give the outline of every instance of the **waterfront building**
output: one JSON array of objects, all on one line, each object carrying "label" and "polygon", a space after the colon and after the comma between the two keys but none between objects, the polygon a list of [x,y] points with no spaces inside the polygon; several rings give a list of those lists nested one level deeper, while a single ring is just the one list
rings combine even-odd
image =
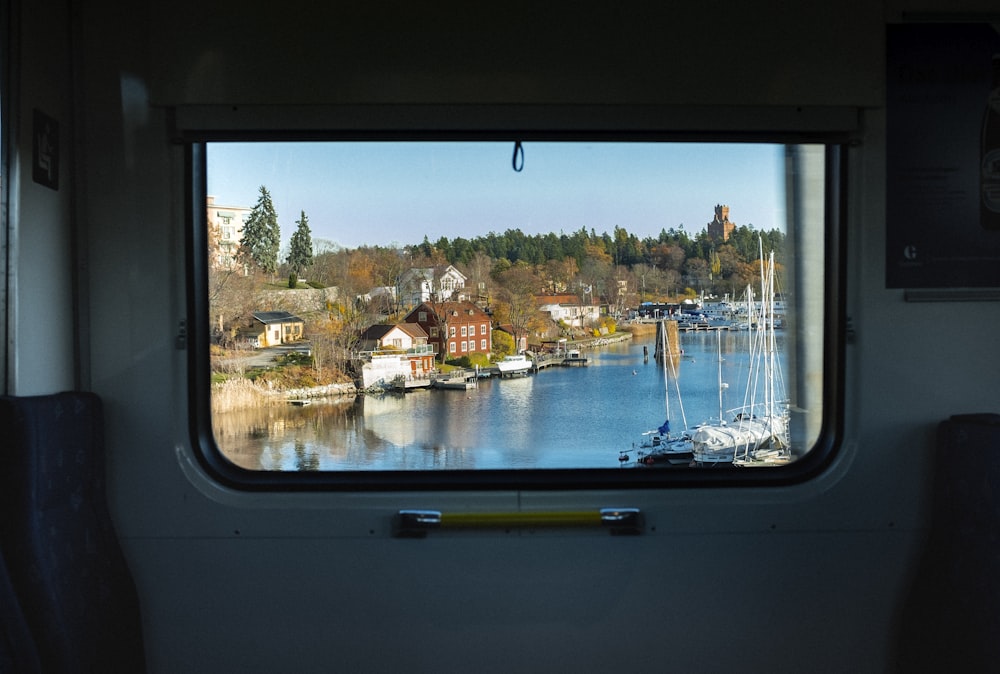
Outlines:
[{"label": "waterfront building", "polygon": [[594,302],[584,303],[576,294],[565,294],[541,295],[535,296],[540,311],[548,313],[554,322],[562,321],[567,325],[573,327],[583,327],[597,323],[600,319],[600,305]]},{"label": "waterfront building", "polygon": [[436,346],[438,353],[444,354],[443,358],[455,358],[476,353],[490,353],[492,344],[492,329],[490,316],[470,301],[459,301],[437,302],[428,301],[419,303],[404,319],[404,323],[417,323],[428,334],[428,343]]},{"label": "waterfront building", "polygon": [[366,389],[376,385],[384,387],[388,387],[401,377],[405,380],[417,380],[426,379],[434,369],[435,349],[434,345],[428,343],[428,335],[418,323],[403,323],[401,324],[378,324],[370,327],[362,333],[357,357],[364,361],[361,368],[362,378],[362,386]]}]

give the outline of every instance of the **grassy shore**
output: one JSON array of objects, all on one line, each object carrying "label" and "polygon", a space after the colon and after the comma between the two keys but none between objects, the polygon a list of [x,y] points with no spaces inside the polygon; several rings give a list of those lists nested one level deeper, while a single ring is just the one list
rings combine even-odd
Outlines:
[{"label": "grassy shore", "polygon": [[656,334],[656,323],[631,323],[623,326],[619,326],[619,330],[629,331],[634,337],[652,336]]},{"label": "grassy shore", "polygon": [[234,377],[212,385],[211,406],[213,414],[246,408],[286,404],[291,400],[349,395],[355,394],[357,391],[353,383],[343,383],[301,388],[279,389],[260,384],[245,378]]}]

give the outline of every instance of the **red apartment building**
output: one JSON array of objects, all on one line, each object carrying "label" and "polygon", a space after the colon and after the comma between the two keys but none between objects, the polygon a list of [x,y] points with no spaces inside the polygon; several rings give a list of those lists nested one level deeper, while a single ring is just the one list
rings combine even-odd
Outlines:
[{"label": "red apartment building", "polygon": [[492,345],[492,330],[490,316],[469,301],[450,302],[424,302],[415,307],[403,320],[407,323],[418,323],[428,335],[428,343],[437,345],[439,353],[445,354],[442,359],[455,358],[474,353],[490,353]]}]

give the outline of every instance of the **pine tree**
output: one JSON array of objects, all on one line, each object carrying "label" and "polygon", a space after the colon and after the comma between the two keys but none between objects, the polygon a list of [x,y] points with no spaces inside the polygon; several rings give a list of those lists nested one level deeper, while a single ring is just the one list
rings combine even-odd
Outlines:
[{"label": "pine tree", "polygon": [[[298,226],[291,238],[289,254],[286,261],[290,268],[292,276],[297,280],[301,272],[313,263],[313,248],[310,229],[308,223],[308,217],[302,210],[300,220],[296,222]],[[294,286],[290,276],[290,288]]]},{"label": "pine tree", "polygon": [[265,186],[261,186],[259,198],[244,226],[237,257],[241,263],[258,268],[264,273],[273,275],[277,269],[280,244],[280,231],[275,210],[269,193]]}]

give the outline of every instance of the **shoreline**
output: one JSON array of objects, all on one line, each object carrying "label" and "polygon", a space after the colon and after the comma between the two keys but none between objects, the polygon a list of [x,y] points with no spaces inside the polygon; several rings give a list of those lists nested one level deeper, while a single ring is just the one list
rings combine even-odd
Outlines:
[{"label": "shoreline", "polygon": [[[329,384],[315,387],[288,389],[273,389],[262,387],[247,379],[239,378],[212,385],[211,404],[212,413],[223,413],[243,409],[290,403],[297,400],[313,400],[329,398],[340,398],[348,396],[365,395],[366,391],[352,382]],[[611,335],[588,338],[566,342],[567,348],[585,350],[632,340],[637,336],[644,336],[655,333],[655,326],[651,326],[652,330],[646,330],[644,324],[633,324]]]}]

